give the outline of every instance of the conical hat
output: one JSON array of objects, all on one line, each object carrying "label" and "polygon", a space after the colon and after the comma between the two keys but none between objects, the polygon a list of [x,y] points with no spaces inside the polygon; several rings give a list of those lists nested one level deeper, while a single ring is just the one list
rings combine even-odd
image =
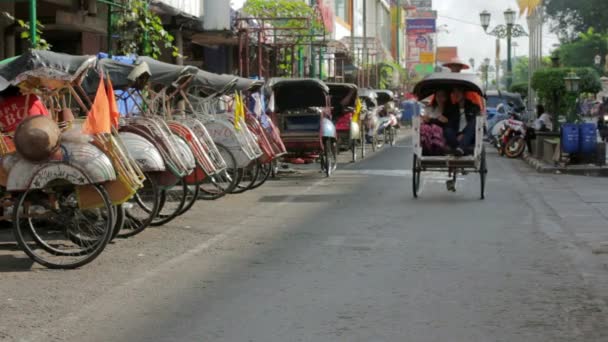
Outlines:
[{"label": "conical hat", "polygon": [[471,69],[470,68],[470,66],[459,59],[457,58],[453,58],[450,62],[446,63],[445,63],[441,66],[449,68],[454,67],[459,67],[463,70]]}]

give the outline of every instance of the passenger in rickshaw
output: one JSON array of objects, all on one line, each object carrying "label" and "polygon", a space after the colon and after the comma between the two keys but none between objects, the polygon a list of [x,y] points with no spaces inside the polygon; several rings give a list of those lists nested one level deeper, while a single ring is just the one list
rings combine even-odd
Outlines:
[{"label": "passenger in rickshaw", "polygon": [[456,156],[461,156],[472,153],[472,148],[475,142],[476,124],[476,118],[481,112],[480,106],[467,98],[465,90],[460,88],[455,88],[452,92],[452,97],[453,105],[449,107],[447,112],[448,122],[444,130],[444,134],[448,146]]},{"label": "passenger in rickshaw", "polygon": [[441,155],[446,153],[446,142],[444,136],[443,130],[448,121],[446,114],[449,106],[449,91],[442,89],[436,92],[433,97],[430,104],[425,111],[425,115],[421,117],[423,122],[420,129],[421,143],[423,150],[423,154],[428,155]]}]

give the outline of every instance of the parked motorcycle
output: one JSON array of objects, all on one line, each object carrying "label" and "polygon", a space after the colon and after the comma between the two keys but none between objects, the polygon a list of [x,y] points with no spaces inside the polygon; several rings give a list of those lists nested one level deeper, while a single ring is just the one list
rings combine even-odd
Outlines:
[{"label": "parked motorcycle", "polygon": [[524,122],[520,119],[518,115],[514,114],[510,119],[505,120],[500,129],[500,133],[496,141],[496,145],[500,155],[504,155],[510,158],[518,158],[522,156],[526,147],[526,136],[527,128]]}]

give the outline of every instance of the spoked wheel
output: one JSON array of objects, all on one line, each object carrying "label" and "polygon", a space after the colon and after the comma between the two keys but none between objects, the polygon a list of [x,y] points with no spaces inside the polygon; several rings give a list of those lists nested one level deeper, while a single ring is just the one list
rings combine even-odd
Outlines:
[{"label": "spoked wheel", "polygon": [[233,153],[227,148],[220,144],[216,144],[218,149],[227,166],[226,170],[225,170],[220,173],[208,178],[204,183],[199,186],[200,189],[199,198],[206,200],[214,200],[222,197],[231,192],[240,181],[242,174],[237,167],[236,159]]},{"label": "spoked wheel", "polygon": [[413,159],[412,174],[412,184],[413,196],[414,198],[418,198],[420,188],[421,174],[421,169],[418,164],[419,164],[417,155],[414,155]]},{"label": "spoked wheel", "polygon": [[114,227],[112,235],[111,240],[114,240],[118,235],[125,225],[126,219],[126,212],[125,207],[122,203],[121,205],[113,206],[113,211],[115,220]]},{"label": "spoked wheel", "polygon": [[357,140],[352,138],[350,146],[352,157],[352,161],[354,164],[357,160]]},{"label": "spoked wheel", "polygon": [[199,198],[200,191],[200,187],[197,185],[187,185],[187,189],[186,198],[185,204],[181,211],[179,215],[182,215],[189,211],[193,206]]},{"label": "spoked wheel", "polygon": [[112,237],[115,221],[113,208],[106,190],[102,187],[97,185],[91,185],[91,189],[87,193],[88,200],[96,204],[89,209],[80,207],[76,186],[71,185],[46,188],[42,190],[29,190],[19,196],[13,211],[13,229],[15,237],[20,246],[29,257],[36,262],[46,267],[56,269],[71,269],[80,267],[93,261],[104,249]]},{"label": "spoked wheel", "polygon": [[147,228],[158,214],[162,195],[160,190],[155,180],[147,173],[142,187],[138,190],[132,198],[122,205],[125,211],[125,223],[122,228],[118,233],[118,237],[125,238],[137,235]]},{"label": "spoked wheel", "polygon": [[365,134],[362,129],[360,135],[360,137],[361,159],[364,159],[366,155],[366,145]]},{"label": "spoked wheel", "polygon": [[519,136],[513,136],[508,142],[504,149],[504,151],[505,155],[509,158],[516,158],[520,157],[523,153],[525,149],[526,145],[526,143],[523,137]]},{"label": "spoked wheel", "polygon": [[265,163],[260,163],[259,168],[258,176],[253,184],[250,189],[255,189],[259,187],[265,183],[269,178],[272,172],[272,162],[269,162]]},{"label": "spoked wheel", "polygon": [[150,224],[152,226],[160,226],[170,222],[181,214],[182,211],[185,206],[189,190],[187,184],[182,177],[175,186],[161,191],[160,201],[158,213],[152,220]]},{"label": "spoked wheel", "polygon": [[391,126],[389,129],[389,140],[388,140],[391,147],[394,146],[396,138],[396,131],[395,127]]},{"label": "spoked wheel", "polygon": [[251,163],[248,167],[241,170],[242,176],[241,174],[240,181],[237,185],[231,192],[233,194],[237,194],[242,193],[252,188],[257,178],[260,171],[260,163],[257,159]]},{"label": "spoked wheel", "polygon": [[486,161],[486,155],[485,150],[483,150],[481,156],[480,166],[479,170],[480,178],[480,192],[481,192],[480,196],[481,200],[485,200],[485,194],[486,180],[488,171]]},{"label": "spoked wheel", "polygon": [[324,143],[323,162],[322,161],[323,168],[327,177],[330,177],[337,168],[337,145],[335,140],[331,139],[326,139]]}]

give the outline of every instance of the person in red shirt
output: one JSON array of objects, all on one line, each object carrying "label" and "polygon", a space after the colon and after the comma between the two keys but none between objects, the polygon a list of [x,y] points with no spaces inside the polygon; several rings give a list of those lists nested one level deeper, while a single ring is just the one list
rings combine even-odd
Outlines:
[{"label": "person in red shirt", "polygon": [[22,95],[17,87],[11,87],[0,93],[0,131],[4,133],[10,133],[15,131],[17,127],[26,117],[38,115],[49,115],[48,111],[44,105],[36,95],[29,95],[29,100],[27,95]]}]

